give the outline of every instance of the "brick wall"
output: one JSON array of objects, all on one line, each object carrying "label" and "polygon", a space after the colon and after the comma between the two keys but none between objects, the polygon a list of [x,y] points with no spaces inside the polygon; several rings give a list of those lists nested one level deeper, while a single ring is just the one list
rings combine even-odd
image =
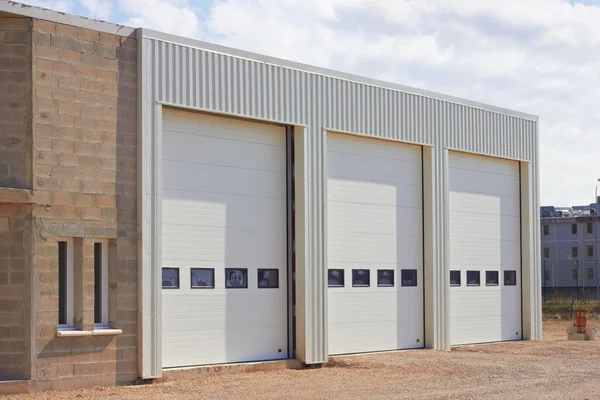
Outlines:
[{"label": "brick wall", "polygon": [[27,229],[29,220],[30,205],[17,204],[0,204],[0,380],[25,379],[29,376],[28,350],[30,342],[27,335],[30,331],[26,324],[28,309],[26,303],[29,291],[25,284],[27,275],[26,250],[29,250]]},{"label": "brick wall", "polygon": [[30,141],[31,101],[31,20],[27,18],[0,18],[0,186],[19,188],[31,188],[31,145]]},{"label": "brick wall", "polygon": [[[134,39],[34,19],[32,36],[33,46],[33,155],[34,223],[36,323],[33,377],[34,390],[59,389],[94,385],[105,385],[131,382],[137,378],[137,261],[136,198],[136,144],[137,110],[136,43]],[[75,268],[82,268],[80,287],[83,293],[80,325],[89,329],[93,323],[93,273],[89,273],[92,263],[94,239],[109,239],[113,249],[110,264],[114,268],[109,297],[110,321],[112,327],[124,330],[121,336],[66,338],[56,338],[58,315],[58,253],[57,242],[59,237],[74,237],[81,243],[81,263],[75,263]]]}]

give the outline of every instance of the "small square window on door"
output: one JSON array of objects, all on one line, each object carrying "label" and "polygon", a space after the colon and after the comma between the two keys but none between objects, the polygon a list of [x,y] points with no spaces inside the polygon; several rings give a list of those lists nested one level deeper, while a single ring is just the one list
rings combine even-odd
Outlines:
[{"label": "small square window on door", "polygon": [[409,287],[413,286],[417,286],[417,270],[415,269],[405,269],[401,270],[401,280],[402,286],[406,286]]},{"label": "small square window on door", "polygon": [[504,285],[507,286],[516,286],[517,282],[517,272],[515,271],[504,271]]},{"label": "small square window on door", "polygon": [[179,272],[179,268],[167,268],[165,266],[162,270],[162,289],[179,289],[180,285]]},{"label": "small square window on door", "polygon": [[258,288],[260,289],[275,288],[279,288],[279,269],[258,269]]},{"label": "small square window on door", "polygon": [[344,270],[342,269],[329,269],[328,272],[328,286],[331,287],[344,287]]},{"label": "small square window on door", "polygon": [[201,289],[203,288],[207,289],[211,289],[215,287],[214,274],[214,268],[191,268],[190,274],[191,280],[191,288],[197,289]]},{"label": "small square window on door", "polygon": [[368,269],[353,269],[352,272],[352,286],[355,287],[369,287],[370,285],[370,270]]},{"label": "small square window on door", "polygon": [[377,271],[378,285],[378,287],[393,287],[394,285],[394,270],[388,269],[382,269]]},{"label": "small square window on door", "polygon": [[499,284],[499,272],[497,271],[486,271],[486,286],[498,286]]},{"label": "small square window on door", "polygon": [[236,289],[234,288],[244,289],[248,287],[248,270],[245,268],[225,268],[225,287],[227,288]]},{"label": "small square window on door", "polygon": [[450,285],[453,286],[461,286],[461,271],[459,270],[452,270],[454,271],[450,271]]},{"label": "small square window on door", "polygon": [[467,274],[467,286],[480,286],[480,271],[467,271],[466,276]]}]

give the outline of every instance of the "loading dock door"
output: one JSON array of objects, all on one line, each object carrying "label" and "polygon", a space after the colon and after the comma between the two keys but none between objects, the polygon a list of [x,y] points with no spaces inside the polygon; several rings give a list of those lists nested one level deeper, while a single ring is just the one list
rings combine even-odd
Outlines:
[{"label": "loading dock door", "polygon": [[281,127],[180,111],[164,110],[162,144],[162,243],[163,265],[162,315],[163,367],[175,367],[279,359],[287,359],[286,198],[285,129]]},{"label": "loading dock door", "polygon": [[424,324],[423,319],[423,282],[422,171],[421,147],[394,142],[333,133],[328,133],[328,178],[327,183],[328,203],[328,342],[330,355],[423,347]]},{"label": "loading dock door", "polygon": [[519,164],[515,161],[451,152],[449,159],[450,196],[449,201],[450,222],[451,340],[452,345],[514,340],[522,339],[521,320],[520,188],[519,177]]}]

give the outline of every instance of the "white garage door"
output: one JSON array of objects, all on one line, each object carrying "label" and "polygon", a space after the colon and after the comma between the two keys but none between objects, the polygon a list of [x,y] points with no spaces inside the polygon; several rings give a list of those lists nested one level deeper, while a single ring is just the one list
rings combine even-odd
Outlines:
[{"label": "white garage door", "polygon": [[452,152],[449,159],[450,167],[450,251],[451,315],[451,345],[467,344],[521,339],[521,266],[520,243],[520,191],[518,162]]},{"label": "white garage door", "polygon": [[165,111],[163,122],[162,186],[163,190],[162,209],[163,298],[162,306],[163,367],[174,367],[287,358],[286,195],[285,129],[281,127],[177,111]]},{"label": "white garage door", "polygon": [[329,133],[328,138],[328,337],[330,355],[423,347],[424,322],[423,314],[422,167],[420,147],[388,141],[362,138],[354,136]]}]

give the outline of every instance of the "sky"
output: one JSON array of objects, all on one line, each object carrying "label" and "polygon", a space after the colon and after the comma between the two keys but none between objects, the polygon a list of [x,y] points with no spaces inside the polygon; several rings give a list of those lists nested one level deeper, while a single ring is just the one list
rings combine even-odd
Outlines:
[{"label": "sky", "polygon": [[543,205],[567,206],[593,203],[596,183],[600,174],[600,0],[267,0],[24,0],[25,3],[135,27],[144,27],[291,60],[398,83],[534,114],[540,116],[540,149],[541,201]]}]

